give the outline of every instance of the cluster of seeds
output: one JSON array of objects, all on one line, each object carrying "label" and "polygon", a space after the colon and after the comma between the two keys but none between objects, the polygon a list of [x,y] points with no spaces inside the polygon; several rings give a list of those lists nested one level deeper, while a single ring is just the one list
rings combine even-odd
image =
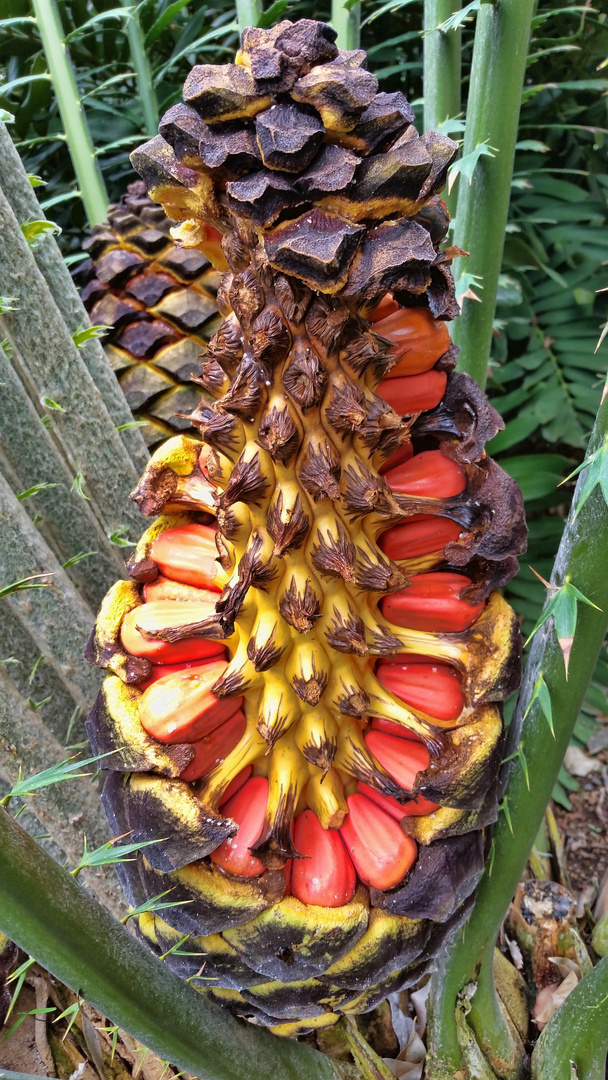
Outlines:
[{"label": "cluster of seeds", "polygon": [[103,798],[115,831],[154,843],[120,871],[133,904],[168,889],[185,906],[140,920],[141,931],[163,954],[186,932],[198,956],[171,954],[167,961],[189,977],[205,962],[205,992],[285,1034],[334,1023],[341,1013],[370,1009],[390,991],[414,983],[465,912],[483,862],[483,828],[496,817],[496,780],[502,754],[501,702],[518,682],[519,636],[514,615],[497,590],[513,576],[526,539],[518,487],[483,451],[503,423],[471,379],[457,372],[445,320],[456,313],[449,263],[455,252],[440,248],[449,220],[438,194],[456,146],[435,132],[419,138],[402,94],[380,94],[361,54],[337,51],[330,28],[305,20],[245,33],[236,65],[195,67],[185,84],[186,105],[175,105],[161,122],[161,134],[133,155],[150,192],[180,224],[173,233],[225,271],[216,296],[224,320],[212,338],[199,380],[204,395],[189,417],[202,441],[179,435],[157,450],[133,496],[144,514],[156,517],[129,561],[130,582],[118,582],[104,602],[88,657],[111,671],[89,722],[90,739],[111,771]]}]

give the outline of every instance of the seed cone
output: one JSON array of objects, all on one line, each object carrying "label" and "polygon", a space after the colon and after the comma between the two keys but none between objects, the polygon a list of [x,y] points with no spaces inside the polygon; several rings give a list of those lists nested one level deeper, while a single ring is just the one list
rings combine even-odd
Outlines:
[{"label": "seed cone", "polygon": [[103,343],[131,410],[142,423],[142,433],[149,446],[191,427],[188,420],[175,414],[189,414],[201,396],[190,377],[200,370],[200,357],[220,321],[215,299],[220,276],[202,253],[176,247],[169,233],[173,223],[148,196],[142,181],[132,183],[118,204],[109,206],[107,222],[95,227],[83,246],[89,258],[79,265],[73,276],[81,288],[81,297],[93,324],[111,327]]},{"label": "seed cone", "polygon": [[[457,146],[436,132],[418,137],[404,96],[380,93],[361,52],[338,51],[330,27],[304,19],[267,30],[245,30],[236,64],[195,67],[157,136],[132,156],[152,195],[176,221],[184,250],[200,250],[224,271],[217,295],[224,321],[210,341],[202,379],[209,394],[190,413],[203,443],[176,436],[155,453],[133,497],[146,515],[158,515],[128,563],[133,583],[118,583],[105,600],[87,655],[113,672],[89,721],[90,738],[110,771],[103,798],[114,831],[157,842],[119,871],[132,904],[171,888],[174,900],[191,902],[140,922],[141,933],[163,953],[187,933],[193,957],[171,953],[166,960],[187,977],[204,965],[204,993],[285,1035],[335,1023],[341,1014],[370,1010],[388,993],[416,983],[444,940],[466,916],[483,863],[483,831],[497,816],[496,780],[502,755],[502,701],[518,682],[520,642],[515,616],[496,590],[512,577],[526,541],[521,496],[514,482],[485,456],[484,444],[503,424],[472,379],[452,371],[456,359],[444,323],[457,313],[449,262],[455,252],[440,248],[449,222],[438,194]],[[201,545],[201,601],[193,604],[193,526],[214,527],[218,570],[211,574],[207,541]],[[180,719],[175,647],[194,647],[183,664],[187,691]],[[171,718],[175,742],[153,738]],[[163,578],[162,600],[147,599],[159,575]],[[240,707],[245,713],[245,731],[234,741]],[[206,662],[214,670],[214,685],[199,672]],[[166,593],[171,578],[190,591]],[[166,681],[153,673],[164,664],[172,666]],[[130,654],[134,627],[144,643]]]}]

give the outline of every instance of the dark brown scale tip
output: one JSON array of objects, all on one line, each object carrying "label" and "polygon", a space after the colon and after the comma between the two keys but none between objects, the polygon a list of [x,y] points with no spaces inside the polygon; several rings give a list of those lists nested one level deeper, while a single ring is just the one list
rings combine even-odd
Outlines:
[{"label": "dark brown scale tip", "polygon": [[223,452],[234,452],[239,444],[239,432],[237,426],[237,420],[222,409],[213,409],[203,400],[192,413],[187,416],[192,424],[199,432],[207,444]]},{"label": "dark brown scale tip", "polygon": [[393,293],[394,297],[401,306],[420,306],[428,308],[435,319],[442,320],[451,320],[460,315],[460,309],[456,299],[454,282],[449,265],[439,263],[431,267],[431,282],[424,292],[418,293],[410,291],[407,287],[402,290],[395,289]]},{"label": "dark brown scale tip", "polygon": [[339,481],[341,473],[340,463],[330,443],[326,441],[324,445],[310,443],[305,449],[305,457],[298,469],[299,479],[306,492],[317,502],[324,498],[329,498],[335,501],[340,497]]},{"label": "dark brown scale tip", "polygon": [[321,604],[310,582],[306,582],[304,593],[299,591],[295,577],[292,577],[290,584],[279,603],[279,610],[283,619],[298,632],[304,634],[309,633],[315,626],[321,614]]},{"label": "dark brown scale tip", "polygon": [[270,455],[272,459],[283,465],[288,465],[299,447],[300,441],[299,433],[287,407],[281,410],[273,405],[268,412],[263,416],[258,429],[258,442]]},{"label": "dark brown scale tip", "polygon": [[279,312],[275,308],[267,307],[253,322],[249,345],[255,359],[273,368],[285,359],[291,345],[291,336]]},{"label": "dark brown scale tip", "polygon": [[125,682],[129,685],[138,683],[149,677],[152,672],[152,665],[150,661],[144,658],[127,655],[125,667]]},{"label": "dark brown scale tip", "polygon": [[344,328],[350,316],[349,312],[341,305],[336,305],[331,299],[320,296],[315,296],[306,318],[306,327],[311,336],[317,339],[328,353],[333,353],[338,346]]},{"label": "dark brown scale tip", "polygon": [[316,664],[313,657],[312,668],[312,677],[306,678],[302,675],[293,677],[292,680],[293,689],[300,699],[310,706],[316,706],[319,702],[328,684],[328,674],[324,671],[317,671]]},{"label": "dark brown scale tip", "polygon": [[365,423],[367,416],[367,408],[365,396],[362,389],[350,382],[349,382],[342,386],[332,386],[330,401],[327,410],[327,420],[335,430],[344,436],[359,431]]},{"label": "dark brown scale tip", "polygon": [[222,275],[216,294],[216,301],[219,312],[224,318],[228,318],[232,313],[232,311],[229,294],[233,279],[233,275],[227,272]]},{"label": "dark brown scale tip", "polygon": [[314,290],[321,289],[327,292],[337,292],[345,282],[349,267],[364,231],[363,226],[352,224],[336,214],[315,207],[299,217],[283,222],[275,226],[263,236],[264,249],[271,266],[300,279]]},{"label": "dark brown scale tip", "polygon": [[[475,555],[485,559],[500,561],[510,556],[520,554],[525,550],[527,542],[527,529],[521,491],[517,483],[492,459],[487,457],[475,464],[464,466],[467,477],[467,505],[462,504],[449,512],[454,519],[464,524],[470,534],[462,540],[448,543],[444,550],[446,560],[457,566],[464,566]],[[469,506],[473,509],[472,519],[466,524],[464,512]]]},{"label": "dark brown scale tip", "polygon": [[197,637],[214,640],[223,640],[227,635],[223,630],[217,615],[213,615],[204,620],[157,630],[148,630],[138,626],[138,631],[145,640],[173,643],[187,639]]},{"label": "dark brown scale tip", "polygon": [[264,295],[259,281],[253,270],[247,269],[241,273],[234,276],[229,289],[229,298],[231,306],[243,328],[248,330],[256,316],[260,313],[264,305]]},{"label": "dark brown scale tip", "polygon": [[246,356],[239,365],[228,391],[215,403],[226,411],[235,414],[246,421],[251,421],[260,406],[262,399],[261,372],[259,364],[250,356]]},{"label": "dark brown scale tip", "polygon": [[282,519],[284,505],[282,492],[279,490],[276,500],[268,513],[266,526],[269,534],[274,543],[274,554],[278,557],[283,557],[287,551],[302,546],[310,529],[310,519],[302,510],[300,496],[298,495],[287,521]]},{"label": "dark brown scale tip", "polygon": [[453,371],[457,364],[460,352],[460,347],[453,343],[451,343],[446,351],[438,360],[434,366],[435,370],[442,371],[449,373]]},{"label": "dark brown scale tip", "polygon": [[218,529],[222,536],[227,540],[233,540],[238,534],[240,527],[240,523],[231,509],[219,507],[217,514]]},{"label": "dark brown scale tip", "polygon": [[[253,131],[237,121],[225,123],[220,131],[205,125],[199,144],[199,152],[202,163],[227,179],[236,179],[245,172],[260,167],[261,157]],[[244,269],[243,265],[233,266],[226,250],[223,250],[234,273]],[[249,258],[244,265],[248,264]]]},{"label": "dark brown scale tip", "polygon": [[324,775],[331,769],[337,750],[337,741],[333,739],[327,739],[320,743],[308,743],[301,748],[304,758],[311,764],[321,769]]},{"label": "dark brown scale tip", "polygon": [[340,192],[349,185],[353,178],[360,159],[350,150],[336,144],[325,144],[306,171],[293,178],[294,187],[307,198],[320,198],[333,192]]},{"label": "dark brown scale tip", "polygon": [[371,631],[368,627],[368,638],[372,640],[369,649],[371,655],[376,656],[392,656],[396,653],[403,650],[403,645],[401,641],[393,635],[388,628],[379,625]]},{"label": "dark brown scale tip", "polygon": [[486,600],[492,591],[502,588],[512,580],[518,572],[519,568],[518,560],[513,556],[509,556],[503,560],[493,561],[475,557],[466,565],[467,575],[474,579],[472,583],[461,590],[458,596],[470,603],[475,604]]},{"label": "dark brown scale tip", "polygon": [[191,373],[190,381],[199,385],[213,397],[217,396],[225,382],[226,377],[226,373],[217,361],[213,358],[202,361],[201,376]]},{"label": "dark brown scale tip", "polygon": [[286,208],[303,203],[303,198],[283,175],[263,169],[247,175],[240,179],[227,183],[227,189],[229,206],[234,213],[248,219],[256,225],[265,229],[269,228]]},{"label": "dark brown scale tip", "polygon": [[207,349],[207,356],[209,360],[215,360],[228,375],[232,374],[243,354],[243,346],[240,328],[233,320],[226,319],[209,341]]},{"label": "dark brown scale tip", "polygon": [[232,559],[225,542],[222,532],[218,530],[215,534],[215,542],[221,567],[226,571],[230,570],[232,566]]},{"label": "dark brown scale tip", "polygon": [[311,163],[321,145],[326,130],[317,115],[303,111],[293,104],[274,105],[257,115],[255,122],[256,136],[264,164],[270,169],[285,171],[289,173],[299,173]]},{"label": "dark brown scale tip", "polygon": [[152,559],[148,557],[138,560],[136,555],[127,560],[125,564],[128,573],[131,578],[143,584],[151,583],[156,580],[159,575],[159,569],[157,564]]},{"label": "dark brown scale tip", "polygon": [[402,804],[412,800],[412,795],[406,791],[389,776],[378,762],[361,746],[354,743],[347,737],[348,748],[344,751],[341,757],[341,767],[361,781],[367,784],[386,796],[394,798]]},{"label": "dark brown scale tip", "polygon": [[279,661],[284,652],[284,648],[277,647],[275,643],[275,637],[277,629],[277,624],[275,623],[272,633],[266,642],[262,645],[258,645],[257,638],[251,638],[247,645],[247,656],[252,663],[256,672],[262,672],[268,670],[276,665]]},{"label": "dark brown scale tip", "polygon": [[301,283],[293,279],[289,280],[282,275],[276,275],[274,285],[274,290],[282,310],[288,320],[298,326],[304,318],[311,300],[312,295],[309,289]]},{"label": "dark brown scale tip", "polygon": [[393,453],[409,436],[410,425],[405,421],[380,397],[375,397],[373,401],[368,403],[367,418],[359,433],[363,441],[372,451],[380,450],[387,456]]},{"label": "dark brown scale tip", "polygon": [[358,587],[366,591],[385,593],[393,592],[407,587],[408,581],[406,577],[395,564],[381,556],[379,551],[373,559],[367,551],[358,551],[355,580]]},{"label": "dark brown scale tip", "polygon": [[311,560],[313,565],[320,573],[329,578],[341,578],[349,582],[355,582],[356,578],[355,570],[356,554],[356,548],[341,523],[336,521],[337,537],[327,530],[325,536],[317,528],[317,543],[312,551]]},{"label": "dark brown scale tip", "polygon": [[293,357],[283,375],[282,379],[285,390],[297,403],[304,413],[321,402],[327,385],[328,375],[318,356],[310,345],[299,345],[296,349]]},{"label": "dark brown scale tip", "polygon": [[178,159],[182,159],[186,156],[198,157],[200,140],[204,135],[206,126],[196,111],[183,103],[176,103],[162,117],[159,126],[159,133],[172,147]]},{"label": "dark brown scale tip", "polygon": [[341,132],[348,132],[354,128],[362,113],[373,101],[378,88],[377,79],[368,71],[334,61],[329,63],[315,67],[295,84],[292,91],[292,97],[297,101],[311,105],[319,112],[327,128]]},{"label": "dark brown scale tip", "polygon": [[298,795],[295,790],[289,789],[280,793],[272,822],[266,822],[259,840],[251,849],[252,854],[258,858],[270,869],[280,869],[288,859],[298,858],[302,857],[293,844],[291,837],[291,827],[296,809]]},{"label": "dark brown scale tip", "polygon": [[223,676],[211,687],[211,692],[218,698],[223,698],[235,696],[239,696],[247,690],[250,684],[248,679],[244,676],[243,667],[233,671],[227,669]]},{"label": "dark brown scale tip", "polygon": [[140,482],[137,488],[130,494],[130,498],[137,504],[140,511],[144,516],[156,516],[161,513],[165,505],[175,493],[179,483],[177,475],[168,467],[158,472],[148,472]]},{"label": "dark brown scale tip", "polygon": [[360,656],[367,656],[370,652],[365,636],[365,626],[362,619],[349,607],[348,614],[345,618],[334,605],[332,624],[326,629],[325,635],[329,645],[337,651],[344,653],[350,653]]},{"label": "dark brown scale tip", "polygon": [[277,94],[289,92],[299,76],[308,72],[313,64],[334,59],[339,53],[334,43],[336,34],[332,27],[315,20],[303,19],[293,23],[287,19],[271,29],[247,28],[242,32],[242,48],[248,55],[257,92]]},{"label": "dark brown scale tip", "polygon": [[481,458],[485,444],[504,428],[504,421],[490,404],[475,380],[465,373],[453,372],[449,375],[443,399],[436,408],[421,415],[413,426],[413,434],[417,436],[431,435],[441,439],[443,454],[461,463],[468,464]]},{"label": "dark brown scale tip", "polygon": [[390,518],[400,513],[399,506],[391,490],[383,479],[369,470],[360,462],[356,468],[350,464],[343,472],[343,502],[354,519],[372,513],[383,517]]},{"label": "dark brown scale tip", "polygon": [[357,374],[362,375],[370,366],[375,376],[379,381],[393,367],[395,362],[390,352],[391,342],[368,330],[363,322],[352,319],[349,325],[351,336],[344,349],[344,359]]},{"label": "dark brown scale tip", "polygon": [[370,700],[369,696],[363,688],[359,686],[355,688],[352,684],[348,687],[342,679],[344,694],[338,694],[334,702],[335,705],[341,713],[359,719],[363,719],[369,714],[370,704]]},{"label": "dark brown scale tip", "polygon": [[278,740],[282,737],[290,726],[291,718],[291,714],[288,710],[285,714],[273,715],[271,722],[262,714],[258,715],[257,730],[266,743],[268,748],[266,753],[269,754]]},{"label": "dark brown scale tip", "polygon": [[[344,297],[372,299],[389,291],[397,290],[415,294],[424,293],[431,283],[431,268],[436,259],[436,252],[428,233],[422,226],[410,220],[396,222],[386,222],[365,236],[350,269],[347,283],[342,293]],[[382,169],[387,168],[382,154]],[[356,188],[359,198],[359,188],[357,183]]]},{"label": "dark brown scale tip", "polygon": [[229,232],[222,237],[221,247],[230,268],[233,274],[238,274],[249,267],[251,260],[251,254],[247,246],[241,238],[234,232]]}]

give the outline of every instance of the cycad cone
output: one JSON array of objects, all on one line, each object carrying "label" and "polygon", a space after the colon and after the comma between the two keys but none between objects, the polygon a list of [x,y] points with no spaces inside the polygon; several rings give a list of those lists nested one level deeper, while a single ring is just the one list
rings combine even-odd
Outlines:
[{"label": "cycad cone", "polygon": [[140,920],[142,934],[163,954],[188,933],[188,943],[165,960],[215,999],[285,1035],[331,1024],[342,1014],[369,1010],[388,993],[417,982],[452,929],[464,919],[483,863],[483,829],[496,817],[496,779],[502,751],[501,701],[518,681],[519,639],[514,615],[496,590],[514,574],[525,537],[519,491],[482,449],[502,423],[471,379],[452,372],[455,357],[443,322],[457,313],[444,238],[448,217],[438,196],[457,146],[436,132],[418,137],[404,96],[379,93],[361,52],[338,51],[330,27],[308,20],[245,32],[235,65],[194,67],[185,84],[184,97],[163,119],[159,135],[132,157],[151,194],[179,224],[175,235],[225,271],[217,298],[225,321],[211,341],[201,381],[207,392],[191,417],[204,441],[174,438],[156,452],[134,497],[145,514],[160,516],[144,536],[129,566],[133,581],[118,583],[104,602],[89,657],[111,671],[89,723],[91,741],[111,773],[103,796],[115,832],[153,843],[119,869],[132,904],[169,890],[176,907]]}]

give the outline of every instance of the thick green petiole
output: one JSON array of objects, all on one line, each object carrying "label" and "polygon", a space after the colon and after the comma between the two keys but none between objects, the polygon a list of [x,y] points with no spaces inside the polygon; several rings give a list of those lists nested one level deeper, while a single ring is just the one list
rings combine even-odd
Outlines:
[{"label": "thick green petiole", "polygon": [[241,1022],[220,1007],[209,1002],[168,969],[128,933],[127,929],[79,887],[70,874],[53,861],[3,808],[0,812],[0,929],[63,982],[164,1059],[204,1080],[331,1080],[338,1078],[331,1060],[288,1039],[279,1039],[259,1029]]},{"label": "thick green petiole", "polygon": [[[604,1080],[606,1073],[606,1062],[608,1051],[608,957],[601,960],[570,994],[543,1030],[532,1055],[532,1080],[570,1080],[575,1074],[579,1080]],[[572,1069],[571,1062],[575,1065],[576,1073]]]},{"label": "thick green petiole", "polygon": [[336,44],[343,49],[354,50],[360,48],[360,28],[361,6],[359,2],[347,4],[344,0],[332,0],[332,7],[331,24],[338,34]]},{"label": "thick green petiole", "polygon": [[507,218],[521,98],[532,16],[536,0],[500,0],[493,3],[482,3],[478,13],[472,62],[463,153],[464,159],[484,143],[492,149],[493,157],[484,154],[478,161],[470,183],[459,181],[458,203],[454,227],[454,244],[470,253],[468,258],[455,260],[454,271],[455,283],[465,273],[480,279],[475,290],[480,300],[465,299],[461,318],[454,323],[453,339],[461,348],[459,368],[473,376],[481,386],[485,385]]},{"label": "thick green petiole", "polygon": [[[605,537],[608,530],[608,507],[597,487],[576,515],[570,513],[555,562],[551,583],[560,587],[567,577],[597,608],[580,603],[567,680],[564,661],[551,619],[547,620],[534,637],[517,706],[510,728],[506,757],[523,745],[531,786],[519,761],[514,761],[505,794],[509,814],[502,813],[493,833],[493,854],[481,882],[473,914],[450,950],[449,959],[434,977],[430,1042],[430,1078],[441,1077],[458,1068],[461,1056],[453,1017],[458,994],[472,978],[480,985],[469,1018],[480,1046],[493,1061],[502,1059],[509,1039],[507,1024],[494,992],[490,973],[495,940],[537,834],[603,642],[608,620],[608,576],[605,572]],[[600,406],[588,448],[588,457],[603,443],[608,431],[608,396]],[[537,696],[530,706],[536,680],[542,674],[553,704],[554,736]],[[586,469],[579,477],[573,503],[574,509],[585,482]]]},{"label": "thick green petiole", "polygon": [[[446,120],[458,117],[461,111],[461,29],[446,32],[436,29],[452,14],[461,7],[460,0],[425,0],[424,10],[423,65],[424,106],[424,131],[437,130]],[[455,189],[449,194],[446,188],[442,196],[452,215],[455,208]]]},{"label": "thick green petiole", "polygon": [[239,32],[248,27],[256,27],[263,12],[263,5],[262,0],[236,0],[236,5],[238,20]]}]

